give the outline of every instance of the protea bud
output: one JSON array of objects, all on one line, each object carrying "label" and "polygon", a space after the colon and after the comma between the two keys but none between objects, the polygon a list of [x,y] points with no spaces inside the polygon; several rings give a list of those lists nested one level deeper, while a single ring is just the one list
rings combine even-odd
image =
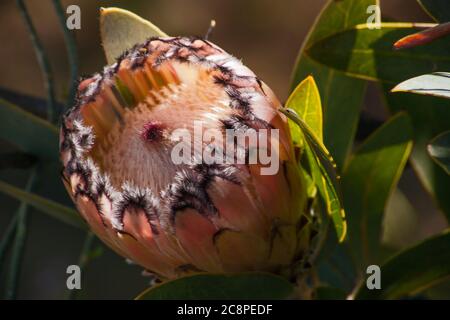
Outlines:
[{"label": "protea bud", "polygon": [[[174,278],[188,272],[234,272],[258,270],[281,273],[291,269],[306,253],[304,238],[310,237],[303,226],[307,225],[305,184],[297,164],[286,118],[276,110],[281,106],[270,89],[239,61],[208,41],[197,38],[153,38],[123,54],[114,65],[106,67],[103,72],[80,82],[77,103],[64,117],[61,133],[61,153],[64,182],[79,211],[95,233],[112,249],[163,279]],[[257,143],[248,137],[219,163],[204,160],[202,151],[216,147],[210,155],[214,158],[225,153],[222,143],[198,137],[198,125],[203,133],[210,129],[218,131],[225,142],[227,129],[242,133],[269,131],[269,135],[260,135]],[[174,149],[180,147],[180,129],[192,136],[192,144],[186,150],[193,152],[181,162],[173,161]],[[274,163],[269,164],[260,159],[250,162],[251,155],[265,147]],[[270,165],[276,168],[275,172],[263,173]],[[244,161],[234,161],[243,153]]]}]

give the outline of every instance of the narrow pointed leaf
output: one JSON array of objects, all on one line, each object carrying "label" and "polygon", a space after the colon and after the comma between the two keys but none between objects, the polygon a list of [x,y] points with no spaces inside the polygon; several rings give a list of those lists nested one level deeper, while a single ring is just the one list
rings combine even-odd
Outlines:
[{"label": "narrow pointed leaf", "polygon": [[440,166],[444,169],[446,173],[450,175],[450,131],[441,134],[432,140],[428,147],[428,151],[430,155],[436,162]]},{"label": "narrow pointed leaf", "polygon": [[82,220],[79,215],[75,210],[70,208],[51,200],[42,197],[36,194],[28,192],[24,190],[11,185],[3,181],[0,181],[0,192],[12,197],[29,205],[37,209],[42,212],[47,214],[67,224],[83,229],[87,229],[86,224]]},{"label": "narrow pointed leaf", "polygon": [[139,295],[136,300],[161,300],[167,299],[171,300],[178,299],[188,300],[209,299],[286,299],[293,293],[293,287],[287,280],[275,275],[263,273],[249,273],[247,274],[226,275],[222,274],[200,274],[191,276],[187,276],[176,280],[168,281],[150,288]]},{"label": "narrow pointed leaf", "polygon": [[7,141],[16,146],[23,151],[36,156],[42,159],[49,160],[58,161],[58,132],[57,128],[48,122],[32,114],[5,100],[0,98],[0,138]]},{"label": "narrow pointed leaf", "polygon": [[356,294],[355,299],[394,299],[401,298],[416,294],[450,277],[450,238],[450,232],[448,231],[440,235],[436,236],[405,250],[393,257],[381,266],[382,282],[382,286],[381,290],[368,290],[365,281]]},{"label": "narrow pointed leaf", "polygon": [[135,45],[143,42],[152,37],[167,37],[167,35],[157,27],[150,22],[129,11],[123,9],[111,7],[112,8],[101,8],[100,15],[100,29],[103,46],[108,64],[113,64],[118,57],[122,55],[122,53],[131,48]]},{"label": "narrow pointed leaf", "polygon": [[[305,121],[320,141],[323,142],[322,117],[322,106],[318,89],[313,77],[309,76],[299,84],[290,96],[286,104],[287,107],[295,111],[301,119]],[[293,137],[294,141],[300,140],[301,135],[298,126],[294,126],[292,131],[296,134]]]},{"label": "narrow pointed leaf", "polygon": [[397,41],[394,45],[394,49],[406,49],[424,45],[428,44],[438,39],[448,36],[450,33],[450,23],[444,23],[420,32],[409,35]]},{"label": "narrow pointed leaf", "polygon": [[326,206],[327,211],[333,221],[337,235],[338,240],[341,242],[345,239],[347,227],[346,224],[342,198],[339,190],[338,176],[336,172],[336,165],[333,159],[327,149],[315,134],[303,120],[292,109],[286,108],[281,108],[280,111],[299,126],[306,142],[305,149],[306,156],[311,167],[311,175]]},{"label": "narrow pointed leaf", "polygon": [[442,72],[424,75],[407,80],[401,83],[394,88],[391,92],[409,92],[424,95],[428,95],[446,98],[450,100],[450,73]]},{"label": "narrow pointed leaf", "polygon": [[[47,100],[42,98],[33,96],[19,92],[13,91],[6,88],[0,87],[0,98],[13,104],[19,106],[26,111],[31,113],[41,118],[46,118],[47,114],[47,107],[48,105]],[[54,106],[57,113],[61,114],[64,109],[64,105],[56,101]]]},{"label": "narrow pointed leaf", "polygon": [[384,211],[389,198],[401,175],[412,148],[412,130],[409,117],[402,113],[395,116],[370,136],[359,148],[351,160],[343,176],[342,181],[344,197],[348,214],[348,224],[349,242],[359,267],[365,266],[369,263],[379,263],[379,252],[382,234],[381,229]]}]

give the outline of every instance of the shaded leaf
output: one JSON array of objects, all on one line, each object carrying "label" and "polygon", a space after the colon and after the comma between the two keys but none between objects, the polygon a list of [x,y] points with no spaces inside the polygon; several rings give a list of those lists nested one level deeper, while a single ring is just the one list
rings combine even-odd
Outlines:
[{"label": "shaded leaf", "polygon": [[323,283],[333,287],[340,288],[347,292],[351,292],[357,282],[357,271],[352,259],[352,255],[348,241],[345,242],[338,245],[338,242],[335,235],[328,234],[327,241],[322,250],[318,258],[317,269],[321,283]]},{"label": "shaded leaf", "polygon": [[394,88],[391,92],[408,92],[425,95],[429,95],[433,96],[442,97],[450,99],[450,73],[439,72],[436,73],[424,75],[407,80],[401,83]]},{"label": "shaded leaf", "polygon": [[440,235],[428,239],[421,243],[401,252],[387,261],[386,263],[381,266],[382,282],[382,290],[368,290],[364,281],[356,294],[356,299],[395,299],[418,293],[441,281],[450,278],[450,232],[448,231]]},{"label": "shaded leaf", "polygon": [[145,41],[151,37],[167,37],[167,35],[150,22],[129,11],[123,9],[110,7],[112,8],[101,8],[100,15],[100,29],[103,46],[108,64],[113,64],[118,57],[122,55],[122,53],[136,45]]},{"label": "shaded leaf", "polygon": [[191,300],[206,299],[286,299],[293,293],[293,286],[285,279],[272,274],[260,273],[247,273],[245,274],[228,275],[220,274],[199,274],[185,277],[163,283],[150,288],[141,293],[136,299],[140,300],[183,299]]},{"label": "shaded leaf", "polygon": [[370,80],[378,80],[395,84],[409,78],[438,69],[445,70],[450,69],[450,58],[447,53],[450,49],[450,42],[445,39],[438,40],[425,47],[418,47],[403,51],[395,51],[392,46],[398,40],[423,28],[428,28],[434,26],[433,24],[391,23],[383,23],[380,29],[368,29],[366,24],[359,25],[349,30],[335,34],[315,43],[307,49],[307,53],[315,60],[352,76]]},{"label": "shaded leaf", "polygon": [[428,151],[430,155],[436,162],[439,165],[446,171],[446,173],[450,175],[450,131],[441,134],[432,140],[428,147]]},{"label": "shaded leaf", "polygon": [[[355,134],[358,121],[360,108],[363,99],[366,86],[366,82],[348,77],[343,74],[318,63],[311,59],[301,48],[293,73],[291,86],[293,90],[300,81],[309,75],[313,75],[320,92],[324,115],[323,123],[324,131],[324,141],[339,167],[343,168],[347,156],[351,148]],[[365,23],[368,17],[367,8],[371,5],[378,5],[378,0],[345,0],[341,1],[329,1],[322,11],[311,30],[305,45],[307,47],[320,40],[338,32],[346,30],[358,24]],[[346,94],[351,91],[352,95]]]},{"label": "shaded leaf", "polygon": [[10,153],[6,153],[0,154],[0,170],[5,169],[11,168],[15,168],[24,169],[29,168],[35,164],[37,160],[34,156],[19,152],[12,152]]},{"label": "shaded leaf", "polygon": [[11,185],[5,182],[0,181],[0,192],[12,197],[29,205],[67,224],[83,229],[87,229],[86,224],[82,220],[80,216],[74,209],[70,208],[51,200],[42,197],[36,194],[28,192],[24,190]]},{"label": "shaded leaf", "polygon": [[450,21],[450,9],[448,0],[418,0],[419,3],[430,16],[436,21],[441,22],[445,22]]},{"label": "shaded leaf", "polygon": [[346,298],[346,292],[339,288],[331,287],[327,286],[323,286],[316,289],[315,299],[319,300],[345,300]]},{"label": "shaded leaf", "polygon": [[414,129],[414,146],[411,157],[411,163],[414,170],[426,190],[431,196],[435,198],[436,202],[446,215],[447,219],[450,219],[450,199],[448,196],[448,190],[450,190],[450,176],[443,173],[441,168],[432,159],[429,155],[427,150],[429,142],[437,135],[445,131],[450,130],[450,102],[446,99],[430,96],[426,96],[407,93],[401,93],[390,94],[391,85],[383,85],[387,105],[392,112],[407,111],[412,120]]},{"label": "shaded leaf", "polygon": [[49,160],[58,161],[58,132],[57,128],[48,122],[36,116],[5,100],[0,98],[0,138],[5,140],[18,147],[23,151],[36,156],[42,159]]},{"label": "shaded leaf", "polygon": [[351,160],[343,176],[342,183],[345,203],[348,214],[348,224],[349,242],[357,263],[360,267],[372,263],[379,263],[379,258],[378,254],[382,235],[381,229],[383,214],[389,198],[401,175],[412,148],[412,130],[409,117],[403,113],[395,116],[372,134],[359,148]]},{"label": "shaded leaf", "polygon": [[[33,96],[10,90],[9,89],[0,87],[0,98],[1,98],[15,105],[19,106],[26,111],[31,113],[42,118],[46,118],[48,105],[47,100],[42,98]],[[64,109],[64,105],[60,103],[56,102],[54,106],[57,114],[61,114]]]},{"label": "shaded leaf", "polygon": [[403,192],[397,187],[392,193],[389,199],[384,213],[382,231],[382,238],[381,240],[383,245],[390,248],[401,249],[417,241],[418,234],[420,234],[419,215],[416,209]]}]

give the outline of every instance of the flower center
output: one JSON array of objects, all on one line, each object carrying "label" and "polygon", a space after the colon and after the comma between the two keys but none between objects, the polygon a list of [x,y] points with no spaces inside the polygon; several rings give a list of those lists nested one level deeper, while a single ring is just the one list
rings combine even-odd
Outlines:
[{"label": "flower center", "polygon": [[141,135],[141,136],[144,141],[151,142],[160,142],[163,138],[164,126],[161,122],[155,121],[150,121],[144,125]]},{"label": "flower center", "polygon": [[[202,67],[182,65],[176,62],[160,65],[161,74],[166,74],[162,71],[169,69],[173,71],[170,75],[178,81],[172,81],[169,77],[165,78],[166,84],[157,88],[151,87],[143,80],[142,72],[128,69],[121,69],[117,72],[121,77],[121,92],[129,92],[128,101],[136,101],[127,105],[124,99],[117,99],[118,104],[110,103],[106,94],[117,89],[103,88],[100,94],[104,99],[99,99],[91,109],[84,111],[94,127],[95,139],[91,154],[104,173],[108,174],[113,185],[118,189],[126,182],[140,188],[150,188],[156,195],[172,183],[177,172],[188,169],[186,163],[176,165],[172,159],[172,148],[178,143],[172,135],[175,129],[185,129],[190,132],[193,140],[195,123],[201,122],[204,129],[221,129],[222,121],[230,116],[229,99],[226,93],[214,80],[207,69]],[[153,69],[151,74],[157,73]]]}]

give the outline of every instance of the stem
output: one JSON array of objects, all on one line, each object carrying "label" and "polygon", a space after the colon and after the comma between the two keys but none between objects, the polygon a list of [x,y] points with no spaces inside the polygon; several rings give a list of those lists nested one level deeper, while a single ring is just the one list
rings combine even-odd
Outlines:
[{"label": "stem", "polygon": [[[78,261],[78,265],[83,273],[83,271],[84,271],[91,258],[91,253],[93,245],[95,242],[95,236],[92,232],[88,231],[86,235]],[[79,290],[69,290],[67,298],[71,300],[76,299],[77,294]]]},{"label": "stem", "polygon": [[70,107],[74,102],[77,89],[77,82],[79,70],[77,49],[75,39],[73,34],[67,27],[66,22],[66,18],[64,10],[61,4],[60,0],[53,0],[53,4],[61,27],[63,30],[64,41],[65,41],[68,57],[70,68],[70,76],[69,89],[66,104],[66,108]]},{"label": "stem", "polygon": [[18,219],[18,215],[14,214],[4,233],[3,237],[0,243],[0,272],[1,272],[4,259],[14,237],[15,232]]},{"label": "stem", "polygon": [[28,30],[33,47],[39,64],[42,72],[44,83],[46,89],[47,95],[47,117],[49,121],[53,123],[55,118],[55,103],[54,83],[50,64],[48,58],[42,45],[27,9],[23,0],[16,0],[17,5]]},{"label": "stem", "polygon": [[[16,230],[10,263],[9,274],[6,280],[6,289],[5,298],[11,300],[16,298],[19,279],[25,244],[27,232],[27,213],[28,205],[22,201],[15,216],[17,217],[16,226]],[[36,167],[32,171],[26,187],[28,191],[32,189],[36,179]]]}]

